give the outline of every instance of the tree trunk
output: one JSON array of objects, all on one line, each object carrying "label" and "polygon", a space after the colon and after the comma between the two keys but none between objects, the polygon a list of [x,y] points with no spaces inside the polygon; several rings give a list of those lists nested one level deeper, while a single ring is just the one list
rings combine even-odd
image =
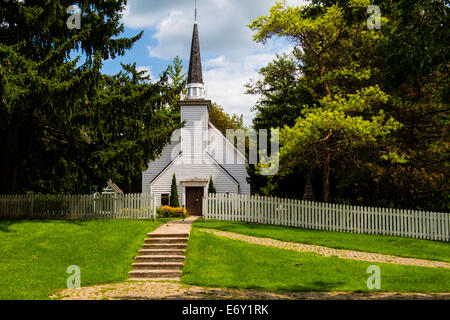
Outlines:
[{"label": "tree trunk", "polygon": [[329,200],[329,191],[330,187],[329,183],[330,169],[330,155],[329,151],[326,151],[326,153],[322,169],[322,202],[328,202]]},{"label": "tree trunk", "polygon": [[320,57],[319,55],[318,60],[319,74],[321,79],[323,82],[323,86],[326,93],[330,98],[331,96],[331,92],[329,88],[328,83],[325,79],[324,81],[325,69],[325,67],[323,63],[321,55]]},{"label": "tree trunk", "polygon": [[306,175],[306,182],[305,189],[304,191],[302,200],[311,201],[315,201],[315,198],[311,182],[311,178],[312,174],[311,171],[308,171]]}]

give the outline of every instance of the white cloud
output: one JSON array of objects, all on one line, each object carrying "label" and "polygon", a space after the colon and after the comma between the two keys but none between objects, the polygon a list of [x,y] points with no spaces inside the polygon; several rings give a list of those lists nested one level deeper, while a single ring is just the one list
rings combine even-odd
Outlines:
[{"label": "white cloud", "polygon": [[275,54],[265,53],[258,53],[245,56],[240,62],[232,62],[228,60],[223,56],[205,61],[206,69],[204,72],[204,78],[207,88],[207,92],[208,98],[218,103],[224,108],[226,112],[231,113],[243,114],[245,122],[249,126],[252,117],[251,108],[256,102],[259,97],[245,94],[246,89],[245,85],[251,79],[257,79],[259,76],[258,71],[261,66],[264,66],[275,58]]},{"label": "white cloud", "polygon": [[157,31],[152,37],[157,40],[157,46],[147,46],[150,57],[163,58],[179,56],[184,58],[188,57],[189,51],[189,45],[192,33],[192,21],[189,21],[183,13],[178,11],[173,11],[157,25]]},{"label": "white cloud", "polygon": [[220,67],[224,67],[230,64],[226,61],[226,57],[223,55],[219,56],[219,57],[207,60],[204,65],[208,68]]},{"label": "white cloud", "polygon": [[[270,41],[266,46],[254,42],[252,31],[246,26],[259,16],[268,14],[270,7],[274,5],[276,1],[270,0],[198,0],[198,22],[201,52],[204,70],[204,79],[207,83],[208,93],[208,98],[222,105],[226,112],[243,114],[248,125],[252,117],[250,109],[256,101],[257,97],[246,95],[244,86],[250,79],[258,76],[257,71],[274,58],[276,52],[287,51],[292,46],[285,41],[279,40]],[[176,56],[180,56],[186,63],[189,58],[190,48],[194,18],[194,1],[172,0],[130,0],[123,18],[125,25],[130,28],[149,28],[156,43],[147,45],[149,57],[162,59],[170,61]],[[288,4],[299,4],[303,1],[289,0]]]}]

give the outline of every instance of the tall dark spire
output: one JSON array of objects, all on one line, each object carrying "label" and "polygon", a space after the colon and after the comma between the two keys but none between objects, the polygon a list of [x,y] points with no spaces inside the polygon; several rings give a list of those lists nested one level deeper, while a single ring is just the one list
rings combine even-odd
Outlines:
[{"label": "tall dark spire", "polygon": [[194,25],[193,34],[191,48],[189,68],[188,79],[188,84],[193,83],[203,83],[202,70],[201,62],[200,49],[198,31],[198,25],[196,21]]}]

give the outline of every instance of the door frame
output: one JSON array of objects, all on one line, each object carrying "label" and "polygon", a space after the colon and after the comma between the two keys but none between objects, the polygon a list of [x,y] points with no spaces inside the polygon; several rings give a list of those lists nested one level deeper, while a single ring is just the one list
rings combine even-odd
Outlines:
[{"label": "door frame", "polygon": [[[186,190],[189,188],[191,192],[192,192],[190,200],[194,202],[196,202],[195,198],[196,199],[198,199],[196,195],[200,195],[199,194],[201,191],[202,195],[199,200],[200,209],[199,211],[197,207],[196,210],[198,210],[198,212],[193,212],[189,213],[188,211],[188,214],[192,215],[196,215],[203,216],[203,198],[205,195],[205,191],[203,187],[189,186],[185,186]],[[185,209],[188,210],[189,210],[186,203]],[[186,200],[187,202],[187,197],[188,193],[186,195]]]},{"label": "door frame", "polygon": [[207,193],[208,180],[196,180],[194,181],[190,180],[188,181],[180,181],[180,182],[182,186],[182,205],[185,209],[186,207],[186,188],[189,187],[203,187],[204,189],[204,195],[208,194]]}]

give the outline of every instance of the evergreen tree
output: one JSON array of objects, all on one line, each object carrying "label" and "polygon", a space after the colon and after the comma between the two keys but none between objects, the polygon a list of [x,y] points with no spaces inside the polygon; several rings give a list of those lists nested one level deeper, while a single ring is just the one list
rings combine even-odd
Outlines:
[{"label": "evergreen tree", "polygon": [[216,190],[213,183],[212,176],[210,176],[210,179],[208,189],[208,193],[211,194],[215,194],[216,192]]},{"label": "evergreen tree", "polygon": [[177,183],[175,174],[173,174],[172,182],[171,187],[171,191],[170,195],[169,204],[171,207],[180,207],[177,188]]},{"label": "evergreen tree", "polygon": [[168,103],[171,109],[179,113],[180,111],[180,105],[179,103],[182,97],[185,93],[185,87],[187,82],[187,78],[186,73],[183,72],[183,62],[178,56],[173,59],[172,65],[170,65],[165,73],[161,74],[161,78],[167,78],[167,82],[170,86],[172,88],[171,93],[170,102]]},{"label": "evergreen tree", "polygon": [[[142,36],[142,32],[131,38],[119,38],[124,29],[120,21],[126,0],[51,1],[37,0],[33,1],[0,1],[0,146],[4,152],[0,158],[0,193],[89,193],[102,188],[108,179],[113,179],[126,191],[131,191],[150,160],[155,159],[169,140],[174,129],[180,126],[176,113],[164,107],[172,102],[174,87],[164,82],[150,83],[136,70],[135,65],[123,65],[123,71],[113,76],[103,75],[100,70],[105,59],[113,59],[124,54]],[[66,24],[70,15],[66,9],[76,4],[81,10],[81,29],[69,29]],[[84,57],[72,57],[75,51]]]}]

